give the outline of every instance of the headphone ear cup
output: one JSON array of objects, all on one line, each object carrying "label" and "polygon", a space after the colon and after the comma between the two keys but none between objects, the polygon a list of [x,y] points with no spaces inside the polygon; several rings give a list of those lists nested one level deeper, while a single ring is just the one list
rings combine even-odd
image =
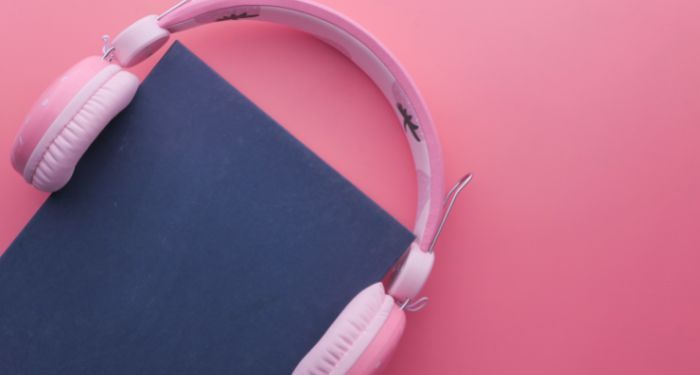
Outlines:
[{"label": "headphone ear cup", "polygon": [[403,331],[405,323],[404,312],[397,307],[392,297],[386,294],[382,283],[377,283],[360,292],[345,308],[319,341],[301,361],[294,370],[293,374],[344,374],[348,373],[363,374],[372,373],[379,369],[391,352]]},{"label": "headphone ear cup", "polygon": [[30,111],[15,141],[11,155],[13,167],[31,184],[43,191],[52,192],[62,188],[70,178],[79,159],[98,135],[113,118],[126,107],[136,93],[139,83],[138,78],[117,65],[108,63],[99,57],[93,56],[83,60],[66,72],[45,91]]},{"label": "headphone ear cup", "polygon": [[56,191],[63,187],[70,179],[79,160],[99,134],[113,118],[127,106],[135,94],[139,84],[138,78],[129,72],[120,70],[94,91],[74,116],[65,124],[63,128],[49,145],[43,156],[39,161],[31,181],[32,185],[43,191]]},{"label": "headphone ear cup", "polygon": [[381,373],[385,367],[396,348],[405,328],[406,316],[404,311],[395,304],[393,304],[392,309],[388,317],[380,329],[367,348],[365,348],[361,355],[352,366],[348,373],[350,375],[360,375]]}]

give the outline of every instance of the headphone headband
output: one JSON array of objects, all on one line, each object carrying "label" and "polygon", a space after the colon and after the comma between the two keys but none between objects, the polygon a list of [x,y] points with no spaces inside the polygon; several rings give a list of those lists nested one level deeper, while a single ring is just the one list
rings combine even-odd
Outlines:
[{"label": "headphone headband", "polygon": [[[380,42],[355,22],[324,6],[300,0],[199,0],[193,1],[185,0],[158,17],[159,26],[173,33],[209,23],[231,20],[250,19],[273,22],[289,26],[309,33],[333,46],[359,66],[376,84],[394,109],[408,140],[416,169],[418,188],[417,211],[413,230],[420,250],[427,251],[435,237],[443,212],[443,168],[440,144],[431,116],[416,86],[398,62]],[[115,40],[116,57],[119,61],[120,40],[119,36]]]}]

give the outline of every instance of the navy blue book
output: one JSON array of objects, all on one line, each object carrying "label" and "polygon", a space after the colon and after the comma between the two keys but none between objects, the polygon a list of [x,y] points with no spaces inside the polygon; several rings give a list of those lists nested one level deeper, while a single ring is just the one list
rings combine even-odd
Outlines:
[{"label": "navy blue book", "polygon": [[413,240],[413,235],[181,45],[175,44],[143,83],[133,103],[109,125],[85,155],[68,185],[48,199],[0,259],[0,374],[289,374],[356,293],[382,278]]}]

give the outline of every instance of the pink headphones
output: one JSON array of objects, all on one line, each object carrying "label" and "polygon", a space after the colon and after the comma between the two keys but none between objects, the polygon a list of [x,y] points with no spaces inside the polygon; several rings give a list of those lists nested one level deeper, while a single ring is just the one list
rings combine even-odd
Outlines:
[{"label": "pink headphones", "polygon": [[443,201],[443,168],[439,141],[429,112],[417,89],[405,71],[386,49],[364,29],[345,17],[325,7],[304,0],[185,0],[158,16],[148,16],[138,21],[119,34],[111,45],[107,39],[102,55],[90,57],[78,63],[50,86],[30,111],[15,141],[11,157],[14,168],[31,184],[41,190],[50,192],[58,190],[68,182],[79,159],[112,118],[127,106],[135,94],[139,84],[138,78],[124,69],[139,63],[153,54],[167,42],[170,34],[212,22],[251,18],[283,24],[308,32],[338,49],[365,71],[381,90],[393,107],[408,140],[415,164],[418,183],[418,206],[414,229],[416,239],[394,270],[386,293],[382,283],[377,283],[360,292],[346,307],[313,348],[299,363],[294,372],[300,374],[365,374],[377,371],[397,344],[405,325],[405,310],[419,309],[426,299],[415,299],[428,277],[434,261],[433,248],[457,195],[472,178],[468,174],[449,192],[447,206]]}]

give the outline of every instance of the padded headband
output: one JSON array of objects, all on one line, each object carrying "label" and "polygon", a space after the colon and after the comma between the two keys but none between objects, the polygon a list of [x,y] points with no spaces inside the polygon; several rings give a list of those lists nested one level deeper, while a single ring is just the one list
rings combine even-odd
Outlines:
[{"label": "padded headband", "polygon": [[439,140],[429,111],[416,87],[406,72],[386,48],[358,24],[328,8],[300,0],[199,0],[191,1],[185,0],[158,17],[159,26],[173,33],[208,23],[230,20],[251,19],[283,24],[309,33],[326,42],[340,51],[357,65],[375,82],[394,109],[408,140],[415,165],[418,185],[418,200],[414,231],[419,246],[423,251],[427,251],[438,229],[443,214],[443,166]]}]

